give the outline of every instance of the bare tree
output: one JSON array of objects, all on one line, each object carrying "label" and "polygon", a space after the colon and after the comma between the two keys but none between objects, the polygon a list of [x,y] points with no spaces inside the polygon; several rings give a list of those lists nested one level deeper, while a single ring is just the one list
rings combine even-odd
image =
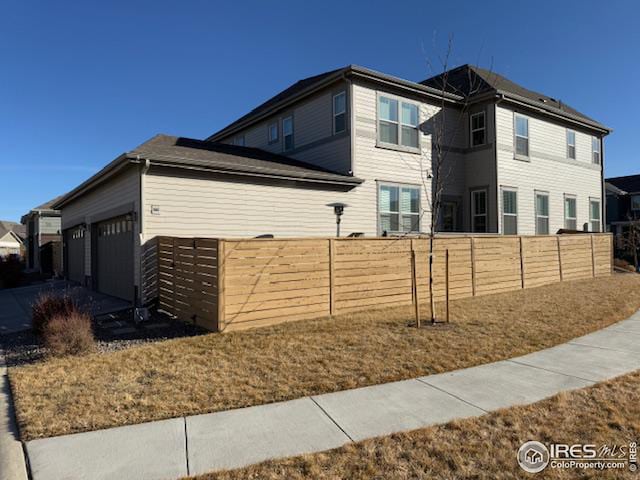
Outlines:
[{"label": "bare tree", "polygon": [[[431,195],[428,199],[428,209],[431,216],[428,235],[429,241],[429,289],[431,317],[432,325],[438,322],[435,308],[434,283],[434,252],[435,237],[439,226],[443,195],[455,171],[455,159],[450,159],[450,153],[467,124],[466,120],[470,105],[471,97],[480,91],[484,82],[471,69],[467,69],[467,77],[464,82],[456,81],[451,83],[450,78],[451,73],[450,64],[453,47],[453,36],[449,35],[445,54],[438,57],[440,73],[436,78],[435,87],[439,91],[438,112],[433,115],[424,129],[425,133],[430,133],[432,147],[429,162],[431,168],[425,168],[425,158],[420,158],[420,169],[422,176],[423,187],[428,192],[431,187]],[[427,57],[427,66],[435,73],[432,62]],[[455,105],[450,101],[455,97]]]},{"label": "bare tree", "polygon": [[628,217],[628,230],[622,234],[621,240],[623,250],[628,256],[632,258],[635,271],[637,272],[639,267],[640,236],[640,219],[630,214]]}]

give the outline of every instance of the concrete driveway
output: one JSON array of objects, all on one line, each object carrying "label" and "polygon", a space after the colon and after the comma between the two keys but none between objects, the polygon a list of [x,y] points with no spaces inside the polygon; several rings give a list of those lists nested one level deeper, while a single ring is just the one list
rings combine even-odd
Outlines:
[{"label": "concrete driveway", "polygon": [[41,292],[46,291],[67,292],[75,298],[79,305],[87,309],[94,316],[123,310],[132,306],[129,302],[90,290],[84,287],[70,284],[62,279],[26,287],[0,290],[0,335],[31,329],[31,306]]}]

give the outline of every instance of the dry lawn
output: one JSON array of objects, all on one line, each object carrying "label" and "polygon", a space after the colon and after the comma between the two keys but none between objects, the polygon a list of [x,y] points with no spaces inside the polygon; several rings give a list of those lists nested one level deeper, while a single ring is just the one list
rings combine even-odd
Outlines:
[{"label": "dry lawn", "polygon": [[521,444],[529,440],[538,440],[544,443],[586,443],[629,446],[629,442],[640,439],[640,370],[608,382],[577,391],[563,393],[532,405],[505,409],[478,418],[456,421],[447,424],[365,441],[322,453],[266,462],[239,470],[222,472],[197,477],[198,480],[346,479],[350,480],[367,479],[491,479],[538,478],[571,479],[575,478],[596,479],[637,479],[639,475],[628,470],[608,470],[602,471],[569,469],[565,470],[547,468],[541,474],[528,474],[521,470],[516,461],[517,451]]},{"label": "dry lawn", "polygon": [[347,315],[331,320],[306,321],[229,334],[215,334],[168,341],[107,354],[96,354],[78,358],[53,359],[44,363],[10,369],[10,378],[16,402],[18,420],[23,440],[181,416],[231,409],[410,378],[462,368],[516,356],[558,344],[624,319],[640,308],[640,276],[628,274],[591,280],[569,282],[503,294],[452,301],[452,328],[410,328],[411,307]]}]

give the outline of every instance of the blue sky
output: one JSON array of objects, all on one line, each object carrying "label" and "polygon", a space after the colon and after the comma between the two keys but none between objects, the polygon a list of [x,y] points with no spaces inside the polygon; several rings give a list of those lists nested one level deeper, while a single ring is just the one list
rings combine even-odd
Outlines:
[{"label": "blue sky", "polygon": [[640,173],[640,158],[635,147],[640,131],[636,118],[640,103],[636,92],[640,74],[640,3],[633,1],[543,1],[529,2],[499,1],[476,2],[416,1],[234,1],[68,1],[0,0],[0,219],[16,220],[32,207],[74,187],[117,156],[159,132],[201,138],[211,134],[298,79],[349,64],[358,64],[407,79],[420,80],[432,74],[427,59],[436,64],[450,34],[454,36],[453,64],[471,63],[487,66],[521,84],[562,100],[614,129],[606,141],[606,176]]}]

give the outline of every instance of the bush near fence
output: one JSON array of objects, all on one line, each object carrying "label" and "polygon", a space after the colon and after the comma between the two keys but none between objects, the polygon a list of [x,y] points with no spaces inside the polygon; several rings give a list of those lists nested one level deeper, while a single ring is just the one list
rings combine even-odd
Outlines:
[{"label": "bush near fence", "polygon": [[[413,281],[410,252],[415,251],[417,295],[421,303],[429,300],[429,238],[373,238],[217,239],[158,237],[155,252],[157,263],[156,283],[159,308],[182,320],[192,322],[214,331],[230,331],[296,320],[316,318],[361,310],[413,303]],[[438,236],[434,241],[434,295],[437,301],[445,299],[445,258],[448,250],[449,299],[504,292],[544,285],[560,281],[610,275],[612,270],[612,239],[610,233],[547,236]]]}]

